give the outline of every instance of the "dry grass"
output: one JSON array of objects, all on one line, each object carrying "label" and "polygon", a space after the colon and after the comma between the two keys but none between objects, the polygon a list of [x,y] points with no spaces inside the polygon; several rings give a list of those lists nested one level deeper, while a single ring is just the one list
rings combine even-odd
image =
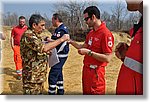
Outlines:
[{"label": "dry grass", "polygon": [[[4,41],[3,42],[3,47],[2,45],[3,51],[3,59],[1,65],[1,69],[4,72],[0,73],[0,77],[3,77],[3,93],[1,94],[22,94],[22,81],[16,80],[15,65],[14,66],[13,56],[13,52],[11,49],[9,41],[11,28],[9,27],[4,27],[4,29],[3,30],[7,37],[8,38]],[[71,94],[78,95],[82,94],[82,87],[81,83],[83,60],[83,56],[79,55],[76,49],[71,46],[70,47],[70,51],[69,56],[63,70],[64,76],[64,80],[65,94]],[[111,61],[106,68],[106,94],[115,94],[116,81],[117,81],[118,74],[121,63],[121,61],[116,58],[114,54],[113,53],[113,57]],[[120,33],[120,34],[112,32],[115,38],[115,47],[117,43],[121,41],[129,42],[128,38],[127,40],[127,35],[125,34]],[[47,93],[48,85],[47,81],[45,84],[45,94]]]}]

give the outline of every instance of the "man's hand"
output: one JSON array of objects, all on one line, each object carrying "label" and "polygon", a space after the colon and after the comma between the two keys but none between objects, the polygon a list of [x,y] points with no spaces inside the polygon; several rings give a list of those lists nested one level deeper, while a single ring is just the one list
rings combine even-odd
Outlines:
[{"label": "man's hand", "polygon": [[84,55],[88,54],[90,50],[85,48],[82,48],[78,50],[78,52],[80,55]]},{"label": "man's hand", "polygon": [[72,44],[74,41],[71,39],[67,41],[69,44]]},{"label": "man's hand", "polygon": [[126,54],[126,50],[127,51],[129,46],[125,43],[122,42],[120,43],[116,46],[115,53],[115,55],[120,59],[124,59]]},{"label": "man's hand", "polygon": [[46,53],[51,56],[52,54],[52,50],[50,50],[47,52]]}]

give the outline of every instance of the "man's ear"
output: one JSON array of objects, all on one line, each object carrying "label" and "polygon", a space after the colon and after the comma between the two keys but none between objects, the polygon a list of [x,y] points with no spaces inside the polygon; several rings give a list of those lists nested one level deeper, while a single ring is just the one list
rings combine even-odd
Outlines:
[{"label": "man's ear", "polygon": [[92,19],[96,18],[95,17],[94,13],[92,16]]},{"label": "man's ear", "polygon": [[93,20],[97,19],[95,18],[97,17],[93,14],[91,18]]},{"label": "man's ear", "polygon": [[34,28],[38,25],[35,23],[33,23],[32,26]]}]

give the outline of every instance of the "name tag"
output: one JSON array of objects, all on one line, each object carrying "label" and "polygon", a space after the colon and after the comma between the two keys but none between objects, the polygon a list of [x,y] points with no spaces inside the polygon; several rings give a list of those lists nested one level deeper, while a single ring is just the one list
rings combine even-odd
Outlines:
[{"label": "name tag", "polygon": [[88,43],[91,47],[92,44],[92,40],[90,39]]}]

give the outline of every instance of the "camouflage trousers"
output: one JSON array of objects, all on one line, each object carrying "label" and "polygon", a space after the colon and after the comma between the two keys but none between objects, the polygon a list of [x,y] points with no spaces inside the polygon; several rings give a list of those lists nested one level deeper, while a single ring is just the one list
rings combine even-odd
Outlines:
[{"label": "camouflage trousers", "polygon": [[44,83],[23,83],[23,94],[28,95],[38,95],[43,94],[44,87]]}]

